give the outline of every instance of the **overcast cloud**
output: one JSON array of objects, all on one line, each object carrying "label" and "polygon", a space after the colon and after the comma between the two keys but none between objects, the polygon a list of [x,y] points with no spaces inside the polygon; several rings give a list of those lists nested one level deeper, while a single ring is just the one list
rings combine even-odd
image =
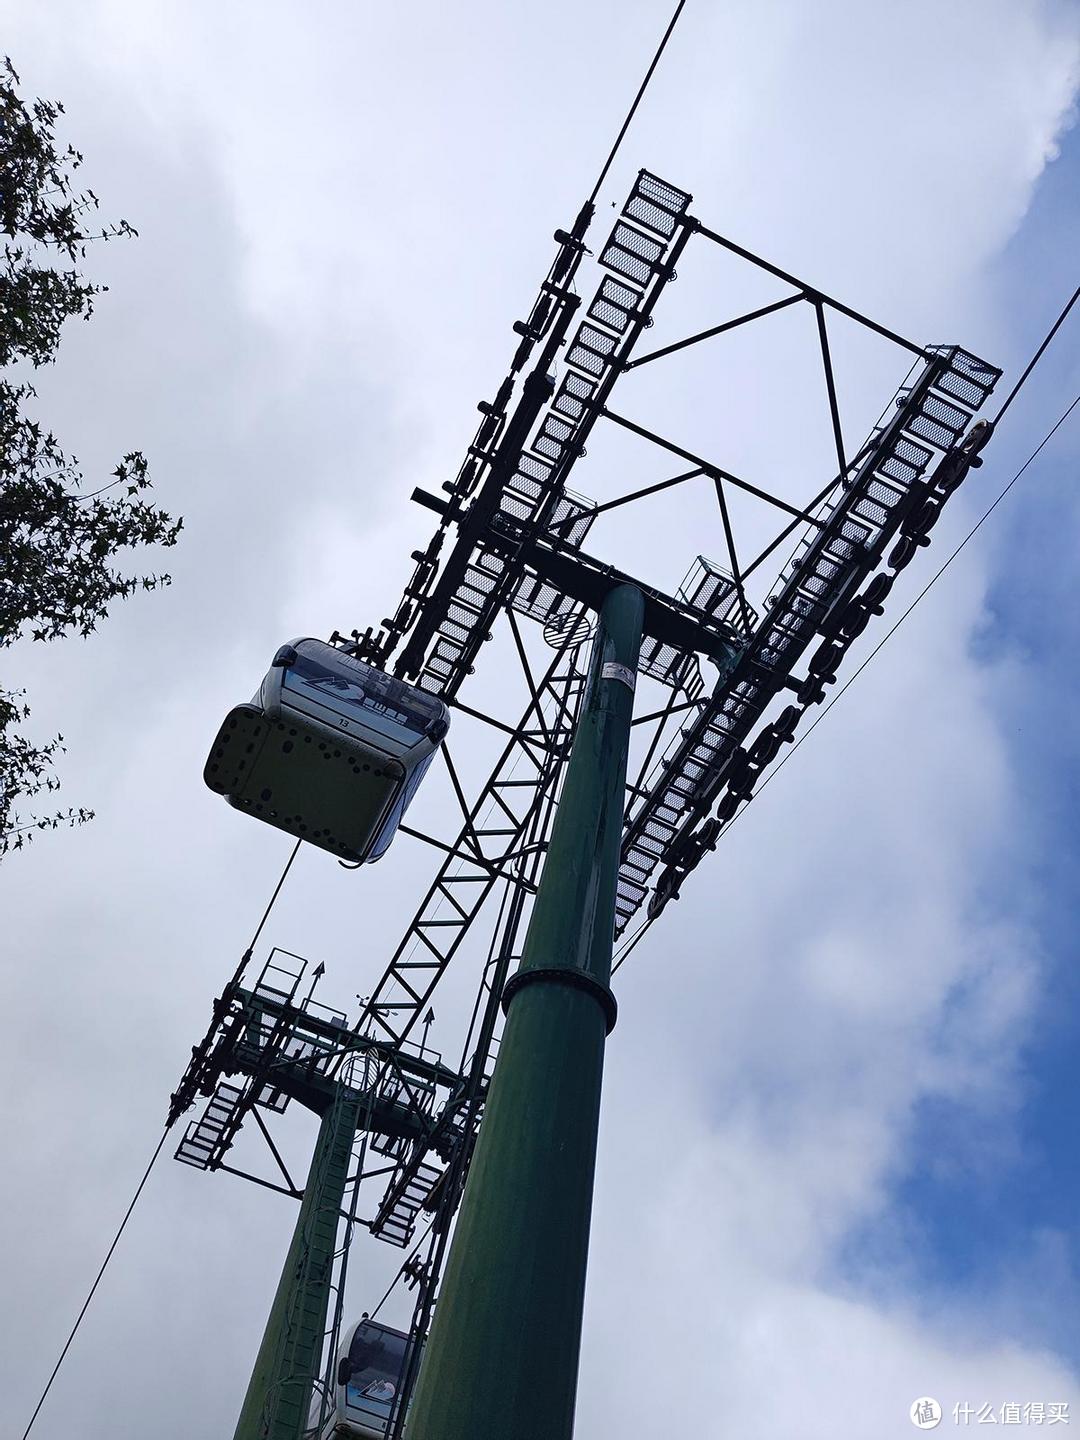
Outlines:
[{"label": "overcast cloud", "polygon": [[[67,735],[63,797],[98,810],[91,828],[44,838],[4,866],[9,1031],[3,1055],[7,1313],[0,1427],[19,1434],[158,1135],[166,1102],[289,852],[286,837],[248,822],[203,789],[200,767],[222,713],[250,694],[283,638],[375,623],[392,608],[429,524],[407,496],[451,476],[515,343],[511,331],[551,260],[551,231],[574,218],[668,14],[659,4],[388,6],[60,1],[0,7],[24,93],[61,97],[92,188],[142,233],[91,257],[111,291],[38,380],[41,413],[93,475],[136,446],[149,454],[160,504],[187,517],[170,591],[130,601],[88,642],[18,650],[9,674],[30,690],[36,733]],[[1015,535],[1040,596],[1043,570],[1076,574],[1076,439],[1065,434],[1040,483],[1018,492],[753,806],[619,974],[620,1022],[609,1047],[577,1434],[585,1440],[642,1430],[767,1440],[910,1436],[910,1402],[1070,1401],[1079,1424],[1075,1229],[1017,1200],[1007,1241],[970,1225],[960,1274],[941,1239],[949,1195],[1066,1185],[1054,1154],[1033,1155],[1024,1118],[1064,1081],[1039,1067],[1072,957],[1068,926],[1046,906],[1069,838],[1055,791],[1026,744],[1044,703],[1066,698],[1055,652],[1023,639],[1028,610],[1006,542]],[[690,190],[702,221],[920,341],[957,341],[1015,373],[1075,282],[1077,140],[1069,130],[1080,72],[1080,10],[1048,0],[692,4],[600,199],[596,242],[641,165]],[[161,1439],[230,1433],[294,1218],[289,1202],[227,1176],[207,1176],[161,1160],[38,1427],[91,1439],[153,1431]],[[829,465],[814,355],[793,325],[707,354],[619,399],[731,468],[812,494]],[[305,850],[265,938],[328,964],[325,999],[346,1005],[372,985],[431,875],[430,855],[404,839],[378,869],[349,873]],[[897,589],[891,615],[916,592],[1077,391],[1075,325]],[[671,588],[699,550],[722,559],[722,533],[707,496],[688,495],[604,536],[605,558]],[[760,302],[761,282],[691,251],[657,310],[656,343]],[[838,333],[838,376],[857,442],[900,379],[895,358]],[[599,433],[572,484],[597,497],[664,475],[662,458]],[[361,1238],[350,1275],[350,1310],[369,1309],[401,1257]],[[472,970],[456,977],[431,1038],[451,1055]],[[437,835],[454,821],[436,782],[416,810]],[[282,1137],[299,1164],[311,1143],[310,1119],[289,1115]],[[487,751],[460,716],[455,731],[474,776]],[[476,691],[506,703],[494,647]]]}]

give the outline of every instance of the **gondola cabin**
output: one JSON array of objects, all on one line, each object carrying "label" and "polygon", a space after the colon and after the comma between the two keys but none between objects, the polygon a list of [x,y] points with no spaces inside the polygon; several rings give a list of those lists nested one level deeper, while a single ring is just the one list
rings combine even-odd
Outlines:
[{"label": "gondola cabin", "polygon": [[374,862],[384,854],[449,725],[448,710],[440,699],[380,671],[323,642],[306,637],[280,647],[253,701],[230,710],[218,733],[203,771],[206,784],[237,808],[348,861]]},{"label": "gondola cabin", "polygon": [[313,1402],[312,1427],[305,1434],[316,1440],[382,1440],[403,1379],[408,1353],[408,1336],[402,1332],[365,1316],[345,1335],[338,1354],[333,1410],[317,1430],[321,1396],[317,1390]]}]

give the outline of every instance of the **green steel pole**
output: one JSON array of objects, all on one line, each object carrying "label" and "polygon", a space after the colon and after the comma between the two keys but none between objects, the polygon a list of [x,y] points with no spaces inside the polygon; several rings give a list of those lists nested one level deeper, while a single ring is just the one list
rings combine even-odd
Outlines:
[{"label": "green steel pole", "polygon": [[297,1222],[234,1435],[234,1440],[298,1440],[305,1425],[312,1391],[317,1378],[325,1332],[338,1224],[347,1178],[350,1155],[359,1117],[359,1098],[342,1085],[323,1115]]},{"label": "green steel pole", "polygon": [[507,1018],[493,1080],[406,1429],[407,1440],[568,1440],[572,1436],[605,1039],[616,1019],[610,980],[616,890],[634,684],[642,630],[643,600],[639,590],[623,584],[610,592],[601,609],[582,710],[519,971],[505,988]]}]

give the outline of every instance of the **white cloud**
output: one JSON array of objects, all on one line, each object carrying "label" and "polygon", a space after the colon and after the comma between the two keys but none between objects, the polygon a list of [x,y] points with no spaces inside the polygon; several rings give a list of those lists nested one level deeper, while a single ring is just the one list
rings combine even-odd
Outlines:
[{"label": "white cloud", "polygon": [[[304,12],[280,5],[171,11],[116,1],[16,17],[9,42],[29,87],[64,96],[92,186],[144,236],[100,258],[113,288],[91,326],[71,336],[42,396],[85,459],[102,464],[133,438],[150,453],[162,500],[189,517],[172,593],[131,603],[91,643],[22,657],[41,729],[68,733],[67,792],[102,812],[91,831],[44,840],[7,869],[12,999],[24,1042],[8,1048],[6,1148],[22,1157],[4,1258],[22,1323],[8,1344],[16,1372],[0,1403],[21,1423],[153,1139],[167,1097],[288,851],[202,791],[198,771],[221,710],[247,695],[282,634],[380,619],[425,528],[407,493],[451,473],[470,434],[471,407],[501,376],[517,319],[550,257],[550,230],[572,218],[662,20],[651,7]],[[891,1224],[889,1185],[926,1158],[911,1151],[914,1117],[926,1101],[956,1106],[977,1137],[956,1164],[1008,1153],[1043,960],[1024,897],[1012,885],[1037,838],[1020,817],[996,696],[1026,677],[1021,659],[973,660],[987,574],[969,553],[746,815],[620,976],[621,1019],[610,1048],[578,1434],[586,1440],[643,1423],[752,1437],[906,1435],[910,1400],[1077,1400],[1075,1380],[1037,1342],[1023,1304],[1008,1310],[1002,1274],[980,1320],[962,1295],[923,1303],[901,1256],[860,1287],[834,1268],[837,1248],[858,1226]],[[1019,224],[1069,110],[1078,58],[1075,12],[1054,5],[964,2],[949,7],[741,5],[689,11],[602,201],[597,237],[640,162],[692,188],[701,218],[920,339],[958,338],[998,359],[1007,321],[989,299],[988,269]],[[117,1412],[158,1415],[162,1437],[224,1426],[235,1409],[291,1221],[287,1205],[247,1186],[168,1165],[156,1174],[42,1424],[77,1406],[84,1435],[115,1434]],[[339,998],[368,989],[426,875],[424,855],[400,849],[372,880],[305,856],[274,925],[273,941],[325,957]],[[650,397],[675,432],[779,474],[816,420],[800,391],[724,373],[718,349],[700,381]],[[721,554],[712,514],[692,499],[615,555],[670,582],[699,547]],[[714,278],[734,304],[751,292],[703,259],[683,266],[654,333],[691,328]],[[873,363],[851,348],[847,394],[867,420],[888,397]],[[573,483],[600,493],[630,454],[599,438]],[[398,1257],[365,1245],[352,1287],[358,1307],[385,1283]],[[297,1158],[311,1135],[300,1120],[285,1132]],[[932,564],[963,519],[935,531]]]}]

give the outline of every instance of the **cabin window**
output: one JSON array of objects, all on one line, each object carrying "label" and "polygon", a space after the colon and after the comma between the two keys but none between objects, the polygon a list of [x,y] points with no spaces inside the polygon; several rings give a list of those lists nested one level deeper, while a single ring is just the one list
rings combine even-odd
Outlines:
[{"label": "cabin window", "polygon": [[388,1416],[400,1382],[405,1359],[406,1338],[373,1325],[362,1325],[357,1328],[349,1352],[350,1372],[346,1387],[346,1402],[348,1406]]},{"label": "cabin window", "polygon": [[321,703],[333,703],[335,707],[346,706],[361,712],[364,708],[365,692],[358,679],[323,664],[300,652],[295,663],[285,671],[284,683],[286,688],[307,695]]},{"label": "cabin window", "polygon": [[285,670],[284,689],[341,712],[352,712],[377,729],[392,732],[398,727],[414,735],[422,735],[430,721],[441,713],[441,703],[410,686],[373,668],[343,657],[333,666],[300,649],[294,663]]}]

